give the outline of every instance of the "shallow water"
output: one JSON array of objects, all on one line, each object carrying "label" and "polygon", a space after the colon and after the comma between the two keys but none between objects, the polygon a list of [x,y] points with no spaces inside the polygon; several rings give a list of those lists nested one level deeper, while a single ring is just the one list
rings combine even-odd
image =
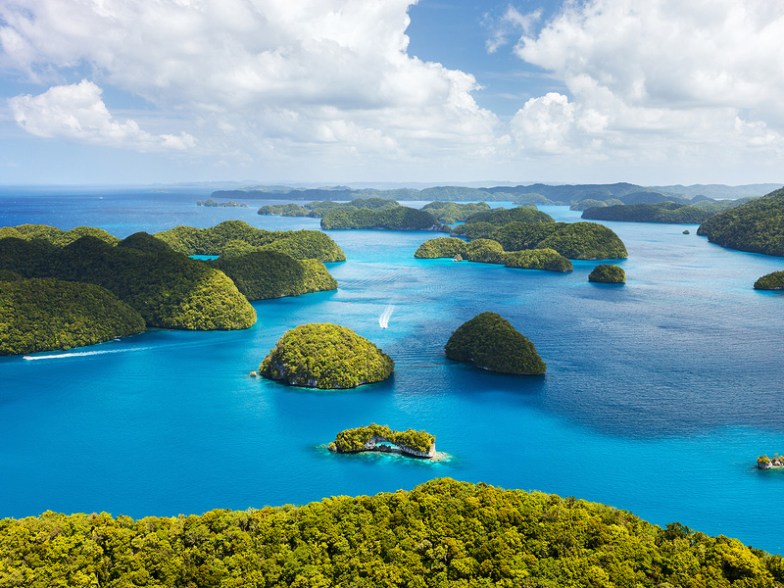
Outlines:
[{"label": "shallow water", "polygon": [[[309,501],[336,494],[359,494],[407,488],[437,476],[571,495],[622,507],[660,525],[674,520],[708,533],[735,536],[754,546],[784,552],[784,512],[775,508],[784,487],[784,472],[759,472],[753,467],[758,454],[784,451],[782,340],[782,295],[753,291],[756,277],[784,267],[784,260],[722,249],[695,235],[696,226],[608,223],[624,240],[631,256],[622,263],[629,281],[622,287],[588,284],[587,275],[597,262],[575,262],[575,272],[564,275],[445,260],[414,260],[416,246],[435,235],[421,232],[331,231],[349,261],[328,266],[339,283],[339,291],[255,303],[260,321],[248,331],[197,333],[160,330],[84,349],[36,354],[38,359],[0,358],[0,516],[25,516],[47,510],[166,515]],[[263,229],[318,228],[318,219],[256,216],[257,201],[247,209],[196,208],[194,195],[89,195],[16,197],[0,194],[0,226],[39,221],[67,228],[83,224],[100,226],[122,237],[138,230],[158,231],[179,224],[206,226],[237,217]],[[390,381],[349,391],[325,392],[295,389],[248,376],[287,328],[308,322],[340,322],[372,340],[396,359],[396,374]],[[549,367],[545,378],[518,378],[487,373],[445,360],[442,348],[454,328],[485,309],[501,313],[534,342]],[[386,455],[334,456],[323,448],[340,429],[373,422],[429,430],[450,459],[432,463]],[[580,213],[561,207],[541,207],[560,220],[577,220]],[[389,307],[395,307],[384,330],[378,321]]]}]

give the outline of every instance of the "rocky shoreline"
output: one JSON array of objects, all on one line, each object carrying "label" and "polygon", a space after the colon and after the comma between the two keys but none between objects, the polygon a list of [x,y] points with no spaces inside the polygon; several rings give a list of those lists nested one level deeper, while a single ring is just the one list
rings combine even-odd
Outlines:
[{"label": "rocky shoreline", "polygon": [[381,436],[374,436],[364,443],[362,449],[350,450],[341,450],[331,445],[329,450],[338,453],[352,453],[375,452],[396,454],[423,459],[431,459],[437,456],[435,442],[433,442],[427,452],[423,452],[401,444],[399,445]]}]

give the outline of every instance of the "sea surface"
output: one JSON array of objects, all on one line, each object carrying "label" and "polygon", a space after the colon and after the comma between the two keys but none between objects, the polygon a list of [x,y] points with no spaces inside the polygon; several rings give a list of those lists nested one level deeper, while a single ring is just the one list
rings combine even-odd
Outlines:
[{"label": "sea surface", "polygon": [[[723,249],[696,235],[696,226],[606,222],[627,243],[626,286],[594,285],[586,277],[597,262],[576,261],[574,272],[565,275],[446,260],[415,260],[416,246],[435,235],[426,232],[330,231],[349,261],[327,265],[339,284],[338,291],[254,303],[260,320],[249,331],[189,332],[159,330],[87,348],[0,359],[0,516],[22,517],[46,511],[107,512],[138,517],[309,502],[330,495],[354,495],[406,489],[438,476],[577,497],[614,505],[661,525],[674,521],[710,534],[724,534],[772,552],[784,552],[784,473],[755,470],[756,456],[784,450],[784,295],[754,291],[751,284],[761,275],[784,268],[783,259]],[[42,222],[66,229],[81,225],[99,226],[121,237],[142,230],[154,232],[182,224],[205,227],[227,219],[241,219],[264,229],[318,229],[318,219],[258,216],[256,200],[245,209],[196,207],[197,193],[25,193],[0,191],[0,226]],[[308,322],[337,322],[369,338],[395,358],[396,370],[392,380],[344,392],[303,390],[248,376],[287,329]],[[533,341],[549,366],[546,377],[514,377],[492,374],[446,360],[442,349],[453,329],[482,311],[497,311]],[[372,423],[431,431],[449,459],[432,463],[385,455],[333,456],[324,447],[341,429]],[[559,220],[576,221],[580,214],[562,207],[540,207]],[[389,309],[388,328],[380,328],[379,319]]]}]

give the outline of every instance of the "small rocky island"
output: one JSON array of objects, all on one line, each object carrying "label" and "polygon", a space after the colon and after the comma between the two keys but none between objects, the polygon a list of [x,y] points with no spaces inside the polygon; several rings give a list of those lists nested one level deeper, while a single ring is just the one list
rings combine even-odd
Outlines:
[{"label": "small rocky island", "polygon": [[446,356],[452,360],[470,362],[482,369],[503,373],[521,375],[543,375],[546,370],[546,364],[541,358],[532,342],[519,332],[504,318],[494,312],[484,312],[460,326],[451,336],[445,348]]},{"label": "small rocky island", "polygon": [[758,290],[784,290],[784,271],[776,271],[761,277],[754,283],[754,288]]},{"label": "small rocky island", "polygon": [[330,451],[338,453],[349,453],[372,452],[395,453],[410,457],[425,459],[431,459],[436,457],[435,436],[425,431],[417,431],[410,429],[403,431],[396,431],[385,425],[372,424],[367,426],[344,430],[338,433],[334,441],[330,443],[328,447]]},{"label": "small rocky island", "polygon": [[626,277],[625,272],[620,266],[609,264],[602,264],[596,266],[589,275],[588,280],[595,283],[622,284],[626,283]]},{"label": "small rocky island", "polygon": [[312,323],[299,326],[285,333],[259,367],[258,375],[295,386],[324,389],[344,389],[381,381],[390,377],[394,370],[394,361],[370,341],[345,327],[330,323]]},{"label": "small rocky island", "polygon": [[784,456],[780,456],[776,453],[773,458],[769,458],[767,455],[763,455],[757,458],[757,467],[762,470],[777,469],[784,469]]}]

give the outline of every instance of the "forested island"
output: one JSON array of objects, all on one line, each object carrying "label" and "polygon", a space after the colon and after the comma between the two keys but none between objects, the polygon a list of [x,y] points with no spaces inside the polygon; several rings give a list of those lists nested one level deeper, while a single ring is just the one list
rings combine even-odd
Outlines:
[{"label": "forested island", "polygon": [[421,244],[415,253],[415,258],[426,259],[447,258],[485,263],[503,264],[510,268],[543,270],[559,272],[568,272],[573,270],[572,263],[553,249],[534,249],[509,252],[504,251],[500,243],[489,239],[479,239],[469,242],[456,238],[447,237],[428,240]]},{"label": "forested island", "polygon": [[508,252],[532,249],[553,249],[564,257],[571,259],[623,259],[628,255],[624,244],[612,230],[599,224],[586,222],[566,223],[555,222],[553,218],[531,206],[524,206],[511,209],[497,209],[469,217],[464,224],[454,228],[451,233],[472,239],[490,239],[500,244],[503,251]]},{"label": "forested island", "polygon": [[[121,240],[100,228],[80,227],[66,231],[42,224],[0,228],[0,298],[5,302],[0,322],[9,326],[0,337],[0,354],[16,354],[88,345],[139,332],[148,327],[200,330],[246,329],[256,322],[256,313],[248,301],[337,289],[337,284],[322,262],[346,259],[344,253],[330,237],[319,231],[263,231],[239,221],[228,221],[208,229],[180,226],[153,236],[140,232]],[[216,261],[196,261],[187,256],[196,254],[220,254]]]},{"label": "forested island", "polygon": [[582,214],[582,218],[589,220],[599,220],[633,222],[643,222],[685,224],[700,224],[718,213],[740,205],[743,201],[725,201],[721,202],[704,200],[694,204],[684,204],[670,201],[652,204],[641,204],[604,206],[587,208]]},{"label": "forested island", "polygon": [[0,271],[0,355],[13,355],[90,345],[142,332],[147,328],[145,322],[140,314],[109,291],[97,285],[46,278],[24,279],[12,272]]},{"label": "forested island", "polygon": [[452,334],[445,347],[446,355],[449,359],[471,363],[482,369],[496,372],[521,375],[543,375],[546,371],[546,365],[539,355],[533,343],[518,331],[505,319],[496,313],[490,312],[483,312],[462,325]]},{"label": "forested island", "polygon": [[699,227],[697,234],[707,236],[710,241],[724,247],[745,251],[777,256],[784,256],[784,187],[771,193],[711,217]]},{"label": "forested island", "polygon": [[761,277],[754,283],[754,288],[760,290],[784,290],[784,271],[776,271]]},{"label": "forested island", "polygon": [[406,456],[426,459],[430,459],[436,456],[435,436],[425,431],[417,431],[410,429],[403,431],[396,431],[385,425],[370,424],[372,425],[344,430],[338,433],[334,441],[329,444],[328,450],[339,453],[352,453],[369,452],[398,453]]},{"label": "forested island", "polygon": [[259,366],[259,375],[295,386],[324,389],[344,389],[381,381],[390,377],[395,369],[393,360],[366,338],[345,327],[329,323],[312,323],[299,326],[285,333]]},{"label": "forested island", "polygon": [[135,519],[103,513],[67,515],[49,512],[37,517],[0,520],[0,585],[45,588],[56,586],[157,586],[213,588],[256,586],[456,587],[483,586],[513,587],[614,586],[716,588],[745,587],[774,588],[784,582],[784,559],[744,545],[734,538],[707,536],[674,522],[663,529],[629,513],[600,504],[538,492],[504,489],[443,478],[429,481],[411,490],[356,497],[339,496],[301,506],[268,507],[238,511],[216,510],[200,515]]},{"label": "forested island", "polygon": [[220,202],[211,198],[204,200],[198,200],[196,203],[197,206],[208,207],[215,207],[238,208],[248,208],[248,204],[234,201],[228,201]]},{"label": "forested island", "polygon": [[596,266],[589,275],[588,280],[592,282],[614,284],[624,284],[626,281],[626,275],[624,270],[619,266],[611,264],[602,264]]}]

